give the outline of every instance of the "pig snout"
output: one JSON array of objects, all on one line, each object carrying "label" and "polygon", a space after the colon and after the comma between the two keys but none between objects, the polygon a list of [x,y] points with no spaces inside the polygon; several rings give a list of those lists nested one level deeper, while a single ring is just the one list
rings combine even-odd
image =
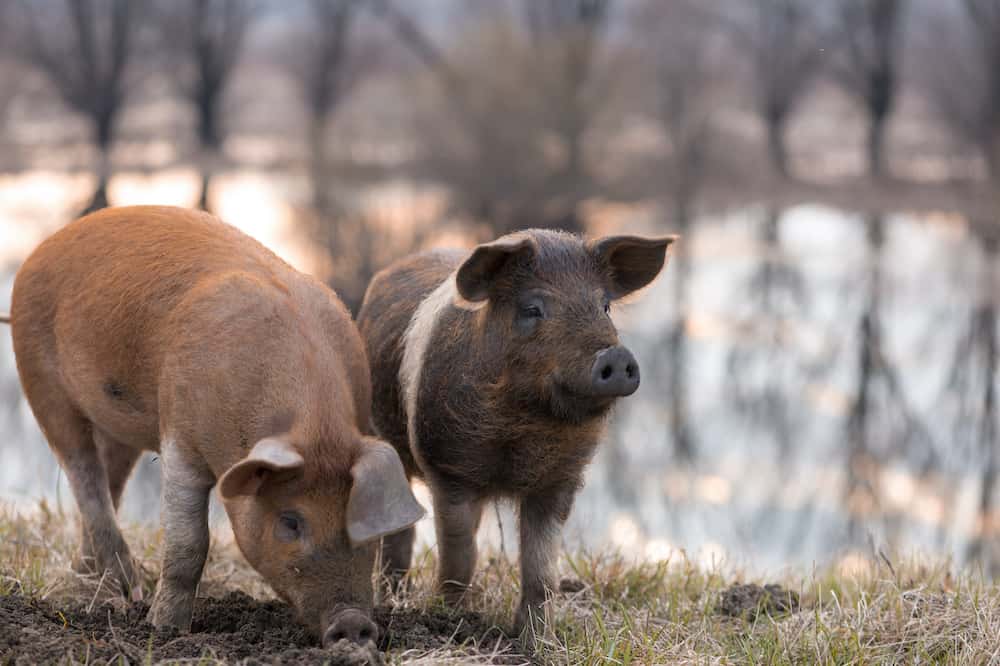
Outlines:
[{"label": "pig snout", "polygon": [[605,349],[597,353],[591,371],[591,391],[595,396],[608,397],[622,397],[630,395],[636,391],[640,382],[639,366],[631,352],[623,346],[613,346]]},{"label": "pig snout", "polygon": [[343,639],[362,646],[369,642],[376,643],[378,638],[378,626],[360,610],[351,608],[341,611],[335,616],[322,637],[322,644],[326,648]]}]

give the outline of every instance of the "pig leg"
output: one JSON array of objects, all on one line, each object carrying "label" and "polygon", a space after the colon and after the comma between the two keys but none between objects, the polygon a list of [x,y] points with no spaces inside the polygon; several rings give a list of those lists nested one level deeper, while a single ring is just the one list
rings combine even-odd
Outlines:
[{"label": "pig leg", "polygon": [[121,444],[99,431],[95,430],[94,437],[107,475],[110,493],[115,509],[119,508],[124,489],[134,467],[142,452],[140,449]]},{"label": "pig leg", "polygon": [[184,459],[171,442],[165,442],[161,448],[162,474],[162,493],[161,520],[164,536],[161,572],[154,600],[149,615],[149,621],[158,628],[170,626],[186,631],[190,629],[194,600],[209,548],[208,507],[210,491],[215,480],[209,471]]},{"label": "pig leg", "polygon": [[533,633],[535,628],[547,625],[543,606],[554,588],[555,564],[557,559],[558,539],[562,525],[568,517],[574,494],[572,490],[561,490],[556,492],[524,497],[520,503],[519,514],[520,561],[522,585],[521,598],[515,618],[515,631],[519,633],[526,628]]},{"label": "pig leg", "polygon": [[413,546],[416,532],[415,528],[411,526],[403,531],[384,537],[382,541],[382,569],[388,578],[389,593],[398,592],[403,579],[408,572],[411,563]]},{"label": "pig leg", "polygon": [[82,530],[81,548],[84,560],[89,556],[98,571],[109,571],[121,584],[126,594],[137,581],[128,547],[117,524],[114,505],[105,468],[101,461],[91,424],[67,405],[62,407],[49,402],[46,410],[39,410],[40,422],[53,448],[58,454],[80,511]]},{"label": "pig leg", "polygon": [[[133,468],[141,453],[141,450],[119,444],[100,431],[95,429],[93,436],[108,482],[109,490],[113,506],[116,511],[119,507],[124,488]],[[93,542],[86,530],[82,530],[82,553],[81,564],[83,569],[92,570],[96,561],[96,555]]]},{"label": "pig leg", "polygon": [[448,603],[455,604],[461,601],[470,582],[474,571],[477,555],[476,536],[482,512],[483,502],[479,500],[465,501],[455,501],[442,494],[434,496],[435,523],[439,554],[438,587]]}]

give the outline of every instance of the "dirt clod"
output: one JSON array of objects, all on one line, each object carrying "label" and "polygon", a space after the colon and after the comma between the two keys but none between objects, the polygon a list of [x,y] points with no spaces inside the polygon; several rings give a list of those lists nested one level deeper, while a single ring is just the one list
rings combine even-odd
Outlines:
[{"label": "dirt clod", "polygon": [[799,597],[796,592],[788,590],[777,584],[769,584],[762,587],[756,584],[734,584],[722,592],[716,607],[717,611],[723,614],[734,617],[740,617],[751,621],[756,619],[760,614],[771,615],[796,612],[799,607]]},{"label": "dirt clod", "polygon": [[501,647],[506,654],[518,652],[516,643],[476,613],[446,610],[422,612],[406,608],[375,608],[374,619],[381,626],[379,646],[358,647],[342,640],[328,649],[320,648],[316,640],[296,621],[287,605],[277,601],[261,601],[235,591],[221,598],[197,598],[191,632],[158,631],[145,621],[149,605],[143,602],[100,604],[89,610],[83,606],[70,604],[63,606],[19,596],[0,596],[0,663],[26,664],[74,661],[95,663],[123,659],[129,663],[155,663],[160,661],[214,659],[245,664],[323,663],[338,666],[382,666],[385,662],[380,650],[424,649],[464,642]]},{"label": "dirt clod", "polygon": [[560,580],[559,587],[559,591],[564,594],[576,594],[582,591],[586,588],[586,584],[581,580],[574,578],[564,578]]}]

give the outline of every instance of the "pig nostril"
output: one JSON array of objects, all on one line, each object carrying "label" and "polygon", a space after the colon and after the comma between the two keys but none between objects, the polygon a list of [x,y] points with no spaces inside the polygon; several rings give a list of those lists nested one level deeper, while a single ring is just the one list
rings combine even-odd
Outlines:
[{"label": "pig nostril", "polygon": [[635,378],[638,367],[633,363],[629,363],[626,369],[626,374],[629,379]]},{"label": "pig nostril", "polygon": [[372,631],[368,628],[363,628],[359,633],[360,638],[363,640],[372,640]]},{"label": "pig nostril", "polygon": [[610,378],[613,372],[611,365],[606,365],[601,372],[601,379],[606,380]]}]

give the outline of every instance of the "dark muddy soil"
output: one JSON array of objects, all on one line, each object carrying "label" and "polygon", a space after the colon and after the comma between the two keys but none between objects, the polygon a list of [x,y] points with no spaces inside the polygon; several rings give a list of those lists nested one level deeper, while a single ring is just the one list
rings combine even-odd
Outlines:
[{"label": "dark muddy soil", "polygon": [[799,597],[796,592],[788,590],[777,584],[769,584],[762,587],[755,584],[734,584],[722,592],[716,606],[716,610],[722,614],[734,617],[739,617],[752,621],[762,614],[769,615],[776,615],[796,612],[799,608]]},{"label": "dark muddy soil", "polygon": [[[69,660],[92,663],[123,659],[130,664],[208,658],[249,664],[310,663],[340,665],[383,664],[383,656],[378,650],[357,648],[342,642],[324,650],[297,622],[286,605],[275,601],[259,601],[235,591],[220,599],[199,598],[196,603],[191,634],[155,630],[144,620],[149,606],[141,601],[124,607],[98,606],[88,612],[84,606],[61,606],[17,596],[0,596],[0,664],[21,664],[48,663]],[[380,626],[379,651],[424,650],[467,641],[481,644],[491,652],[498,641],[509,655],[519,652],[517,644],[474,612],[438,610],[426,613],[411,609],[379,607],[375,612],[375,620]]]}]

